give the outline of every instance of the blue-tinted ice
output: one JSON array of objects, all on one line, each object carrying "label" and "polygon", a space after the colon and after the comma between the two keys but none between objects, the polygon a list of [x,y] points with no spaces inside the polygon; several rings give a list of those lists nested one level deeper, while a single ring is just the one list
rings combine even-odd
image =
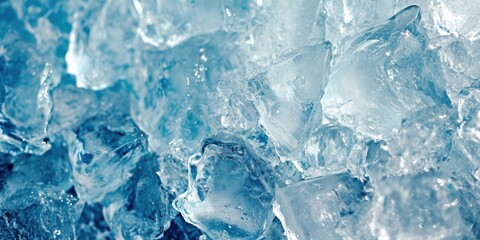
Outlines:
[{"label": "blue-tinted ice", "polygon": [[445,90],[445,81],[438,66],[440,64],[437,56],[427,48],[427,40],[421,22],[420,9],[416,6],[412,6],[403,10],[384,23],[368,30],[353,41],[345,54],[340,61],[332,70],[329,84],[325,90],[325,94],[321,101],[326,117],[373,137],[387,137],[391,135],[393,129],[398,127],[404,117],[414,110],[429,106],[444,105],[449,107],[450,101]]},{"label": "blue-tinted ice", "polygon": [[189,160],[189,183],[188,190],[174,201],[174,207],[181,212],[186,220],[206,232],[214,239],[255,239],[261,236],[273,220],[272,204],[274,197],[275,182],[271,171],[265,162],[254,154],[243,142],[227,137],[219,137],[207,140],[203,143],[201,154],[192,156]]},{"label": "blue-tinted ice", "polygon": [[65,1],[43,0],[0,0],[0,239],[263,239],[267,240],[340,239],[480,239],[480,0],[387,0],[383,1],[325,0],[177,0],[87,0]]},{"label": "blue-tinted ice", "polygon": [[337,228],[340,228],[342,217],[351,213],[353,206],[367,197],[364,187],[362,182],[346,173],[333,175],[304,181],[283,188],[279,188],[276,192],[275,213],[282,223],[283,227],[285,228],[288,239],[300,240],[301,239],[310,240],[317,239],[320,235],[322,239],[343,239]]}]

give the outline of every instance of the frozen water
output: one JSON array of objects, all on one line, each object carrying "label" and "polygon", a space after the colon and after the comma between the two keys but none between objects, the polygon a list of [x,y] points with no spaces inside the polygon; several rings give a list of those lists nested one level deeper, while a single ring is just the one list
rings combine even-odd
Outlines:
[{"label": "frozen water", "polygon": [[[203,140],[221,126],[220,121],[219,111],[223,106],[224,99],[216,92],[216,88],[224,73],[234,70],[231,56],[235,48],[233,44],[227,43],[234,39],[231,34],[220,33],[213,36],[199,36],[191,39],[173,49],[162,51],[153,50],[144,52],[141,57],[142,66],[139,66],[138,78],[134,83],[136,94],[132,108],[132,114],[139,127],[149,135],[149,145],[150,149],[160,154],[175,154],[179,157],[184,157],[193,154]],[[175,143],[181,144],[185,148],[177,152]]]},{"label": "frozen water", "polygon": [[369,30],[355,39],[348,51],[332,71],[330,78],[330,83],[325,90],[325,94],[321,101],[326,117],[373,137],[383,137],[391,135],[392,129],[397,128],[404,117],[411,111],[428,106],[443,105],[450,106],[450,101],[445,91],[445,82],[442,77],[437,56],[426,48],[426,36],[423,32],[420,22],[420,8],[412,6],[403,10],[383,24]]},{"label": "frozen water", "polygon": [[[126,182],[131,175],[131,172],[146,150],[146,136],[135,124],[129,115],[117,108],[112,108],[107,111],[87,119],[77,127],[75,127],[65,135],[69,144],[69,153],[72,166],[76,189],[80,199],[90,201],[100,201],[106,193],[115,190]],[[122,101],[116,104],[124,104]]]},{"label": "frozen water", "polygon": [[175,239],[182,240],[201,239],[206,236],[202,234],[202,233],[199,229],[192,225],[186,222],[185,221],[181,215],[180,213],[176,218],[172,220],[170,228],[166,231],[165,232],[163,237],[162,240],[166,240]]},{"label": "frozen water", "polygon": [[480,22],[480,17],[477,13],[480,9],[480,1],[476,0],[470,1],[437,1],[432,2],[434,23],[438,31],[442,35],[451,35],[464,37],[472,41],[480,39],[480,28],[477,23]]},{"label": "frozen water", "polygon": [[111,234],[110,229],[104,219],[102,212],[102,206],[99,204],[86,204],[83,208],[82,212],[75,226],[76,234],[77,236],[81,236],[87,239],[113,239],[112,232]]},{"label": "frozen water", "polygon": [[58,1],[48,0],[0,0],[0,239],[267,239],[480,239],[480,54],[479,0],[387,0],[383,1],[325,0],[226,0],[99,0]]},{"label": "frozen water", "polygon": [[464,138],[475,142],[480,144],[480,89],[472,87],[464,89],[460,94],[459,101],[459,105],[458,105],[461,124],[459,132],[460,136]]},{"label": "frozen water", "polygon": [[[68,51],[65,56],[67,67],[67,72],[76,77],[78,87],[97,90],[106,88],[119,80],[128,78],[129,67],[133,62],[136,38],[135,29],[138,21],[135,16],[133,7],[129,0],[112,0],[102,1],[82,0],[69,2],[69,9],[72,13],[71,17],[71,32],[69,36],[69,42]],[[115,38],[115,42],[110,40]]]},{"label": "frozen water", "polygon": [[325,17],[322,10],[322,1],[318,0],[287,0],[283,1],[257,1],[259,6],[254,19],[257,24],[250,27],[250,31],[247,32],[243,46],[248,53],[252,55],[251,61],[261,66],[269,66],[273,62],[283,55],[303,47],[317,43],[323,42],[325,32],[324,27],[324,23]]},{"label": "frozen water", "polygon": [[460,38],[440,49],[439,53],[443,66],[443,71],[446,77],[449,97],[455,102],[459,101],[458,97],[463,88],[473,85],[478,84],[478,80],[480,77],[479,63],[480,57],[478,49],[480,48],[480,41],[475,41],[471,42],[464,39]]},{"label": "frozen water", "polygon": [[303,170],[305,175],[309,177],[314,177],[347,171],[347,166],[350,158],[354,157],[354,147],[358,140],[353,131],[343,126],[331,125],[324,125],[310,135],[304,143],[302,156],[298,162],[300,169]]},{"label": "frozen water", "polygon": [[477,179],[480,179],[480,109],[480,89],[476,88],[467,88],[462,90],[459,97],[459,103],[458,108],[460,120],[460,126],[458,134],[460,138],[457,141],[459,148],[462,152],[472,163],[476,169],[476,173]]},{"label": "frozen water", "polygon": [[26,32],[23,22],[19,21],[13,9],[3,4],[0,8],[0,99],[1,106],[0,119],[0,151],[15,154],[25,152],[40,154],[43,153],[50,148],[50,144],[43,141],[46,136],[47,123],[50,116],[51,102],[49,90],[52,84],[51,79],[52,67],[49,63],[44,61],[41,54],[37,51],[31,35]]},{"label": "frozen water", "polygon": [[274,65],[269,70],[254,77],[249,80],[249,91],[250,97],[255,104],[259,114],[259,122],[273,140],[276,145],[277,154],[282,157],[297,157],[298,148],[307,134],[309,133],[310,129],[321,123],[321,107],[318,103],[323,94],[323,91],[327,83],[327,76],[329,72],[330,52],[330,43],[323,43],[316,45],[306,47],[285,55]]},{"label": "frozen water", "polygon": [[[369,175],[374,179],[384,176],[398,176],[406,174],[414,174],[437,168],[439,164],[447,159],[451,149],[456,128],[456,114],[452,109],[434,107],[430,107],[412,113],[402,121],[401,127],[392,139],[379,145],[380,149],[375,149],[375,144],[372,145],[371,156],[368,160],[369,167],[368,168]],[[377,151],[377,154],[372,154]]]},{"label": "frozen water", "polygon": [[249,20],[249,13],[254,10],[255,2],[248,0],[236,1],[230,0],[226,1],[218,0],[199,0],[193,1],[183,0],[172,2],[161,0],[132,0],[140,19],[139,30],[139,35],[145,42],[162,49],[173,47],[192,37],[222,30],[230,31],[246,25],[244,22]]},{"label": "frozen water", "polygon": [[[9,174],[7,187],[12,188],[17,188],[23,186],[27,183],[42,185],[50,185],[55,186],[66,191],[72,187],[73,183],[71,179],[71,169],[68,157],[68,150],[61,146],[54,145],[48,152],[41,156],[29,154],[23,154],[15,156],[5,157],[9,163],[13,166],[11,173]],[[32,173],[31,168],[37,169]]]},{"label": "frozen water", "polygon": [[287,236],[289,240],[312,239],[343,239],[337,230],[340,226],[342,217],[349,214],[350,207],[361,200],[366,197],[362,182],[346,173],[340,174],[317,178],[304,181],[282,188],[279,188],[276,192],[276,201],[274,207],[275,214],[280,220],[286,231]]},{"label": "frozen water", "polygon": [[273,220],[272,205],[275,185],[273,175],[263,160],[254,155],[248,147],[243,143],[227,137],[218,137],[214,139],[208,139],[204,141],[201,154],[192,156],[189,160],[189,183],[188,190],[174,201],[174,207],[181,212],[185,219],[207,233],[214,239],[255,239],[261,236],[265,230]]},{"label": "frozen water", "polygon": [[406,176],[398,178],[385,179],[377,187],[368,212],[359,219],[354,220],[362,232],[357,232],[356,234],[368,236],[374,239],[378,238],[393,239],[422,239],[426,237],[433,236],[446,239],[475,239],[474,231],[477,223],[468,217],[472,215],[471,210],[478,208],[474,202],[472,206],[465,205],[466,200],[456,184],[449,177],[439,173],[433,172],[411,176]]},{"label": "frozen water", "polygon": [[132,172],[132,175],[126,184],[120,187],[119,190],[106,197],[103,203],[105,206],[103,213],[114,235],[118,239],[158,239],[169,225],[171,208],[167,193],[163,189],[159,177],[155,174],[158,169],[158,163],[154,155],[145,155],[139,161],[136,167]]},{"label": "frozen water", "polygon": [[11,194],[3,192],[0,201],[0,236],[5,239],[26,239],[30,238],[43,239],[74,239],[74,227],[76,216],[75,204],[78,199],[68,194],[57,192],[53,189],[48,188],[41,190],[34,186],[30,187],[20,188]]}]

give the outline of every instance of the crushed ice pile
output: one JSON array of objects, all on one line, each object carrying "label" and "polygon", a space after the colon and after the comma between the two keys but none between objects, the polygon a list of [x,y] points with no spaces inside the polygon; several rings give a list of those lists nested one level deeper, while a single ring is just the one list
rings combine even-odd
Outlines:
[{"label": "crushed ice pile", "polygon": [[344,239],[480,239],[480,0],[384,0],[255,0],[0,0],[0,239],[287,239],[291,240]]}]

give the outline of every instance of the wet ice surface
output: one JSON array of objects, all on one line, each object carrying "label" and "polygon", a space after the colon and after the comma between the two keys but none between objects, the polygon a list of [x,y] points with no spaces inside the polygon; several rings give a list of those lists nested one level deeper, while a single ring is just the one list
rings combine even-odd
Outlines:
[{"label": "wet ice surface", "polygon": [[268,0],[216,1],[110,0],[94,1],[0,0],[0,239],[296,239],[480,239],[480,26],[480,1],[361,0],[272,1]]}]

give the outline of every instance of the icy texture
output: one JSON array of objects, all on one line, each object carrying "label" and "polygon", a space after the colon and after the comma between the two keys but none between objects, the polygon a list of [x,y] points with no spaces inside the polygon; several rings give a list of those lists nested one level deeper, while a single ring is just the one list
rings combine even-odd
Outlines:
[{"label": "icy texture", "polygon": [[[23,186],[27,183],[38,185],[51,185],[66,191],[72,187],[73,183],[71,180],[71,173],[72,171],[69,163],[68,154],[68,150],[60,146],[54,146],[42,156],[28,154],[24,154],[13,157],[6,156],[5,161],[10,162],[13,166],[12,171],[8,176],[8,186],[13,189]],[[36,170],[33,173],[31,170],[32,168]]]},{"label": "icy texture", "polygon": [[312,134],[304,143],[302,156],[298,162],[299,168],[303,170],[306,176],[312,177],[342,172],[347,170],[347,163],[354,153],[354,147],[358,140],[357,139],[354,132],[346,127],[333,125],[324,125]]},{"label": "icy texture", "polygon": [[173,4],[165,0],[132,0],[136,10],[140,18],[139,33],[141,38],[147,43],[154,45],[160,49],[164,49],[175,46],[189,38],[199,35],[215,32],[222,29],[227,30],[234,30],[239,24],[244,25],[244,21],[248,20],[250,8],[255,7],[255,3],[249,0],[239,1],[227,0],[229,1],[215,0],[199,0],[195,1],[181,0]]},{"label": "icy texture", "polygon": [[476,203],[469,203],[462,193],[450,178],[442,174],[432,172],[413,176],[387,179],[379,183],[368,212],[363,215],[360,219],[355,220],[358,227],[364,230],[356,234],[365,234],[371,238],[402,239],[420,239],[433,236],[444,239],[476,239],[475,232],[476,230],[478,235],[478,223],[469,218],[471,215],[470,210],[477,208]]},{"label": "icy texture", "polygon": [[154,171],[158,171],[158,164],[154,155],[145,155],[139,162],[128,182],[117,191],[108,197],[104,202],[105,207],[104,211],[104,215],[108,223],[117,239],[125,238],[126,239],[157,239],[162,235],[164,230],[169,226],[171,206],[170,206],[167,195],[163,189],[160,180]]},{"label": "icy texture", "polygon": [[480,29],[479,0],[387,0],[383,1],[363,0],[225,0],[80,0],[72,1],[36,0],[0,0],[0,239],[267,239],[480,239]]},{"label": "icy texture", "polygon": [[81,236],[87,239],[113,239],[110,229],[107,224],[102,214],[102,206],[99,204],[85,205],[81,214],[77,222],[75,227],[77,236]]},{"label": "icy texture", "polygon": [[69,38],[69,42],[68,51],[65,56],[68,73],[76,76],[78,87],[94,89],[94,90],[103,89],[111,85],[118,80],[123,79],[127,79],[129,67],[133,61],[133,50],[136,37],[134,26],[137,20],[133,14],[134,10],[129,0],[115,0],[100,1],[82,0],[69,2],[72,13],[71,19],[72,29]]},{"label": "icy texture", "polygon": [[0,200],[0,236],[5,239],[27,238],[44,239],[74,239],[75,208],[76,198],[70,195],[56,192],[51,189],[39,190],[34,187],[27,187],[18,190],[12,194],[4,194]]},{"label": "icy texture", "polygon": [[275,213],[279,218],[287,233],[288,239],[292,240],[309,239],[313,240],[321,236],[322,239],[343,239],[336,230],[339,226],[342,216],[349,214],[350,206],[366,196],[363,188],[363,184],[358,179],[352,178],[349,174],[343,173],[304,181],[277,190],[276,194]]},{"label": "icy texture", "polygon": [[3,4],[0,7],[0,101],[1,105],[0,118],[0,148],[1,152],[14,153],[27,152],[41,154],[50,148],[49,143],[45,142],[47,123],[50,117],[51,103],[49,92],[51,81],[52,66],[42,58],[42,55],[35,49],[35,45],[31,35],[25,31],[23,22],[19,21],[13,9]]},{"label": "icy texture", "polygon": [[115,190],[127,181],[130,176],[132,171],[146,149],[146,137],[144,133],[138,129],[131,118],[117,109],[111,109],[111,110],[90,118],[67,134],[68,141],[70,146],[69,151],[77,193],[82,200],[93,201],[100,201],[106,193]]},{"label": "icy texture", "polygon": [[261,66],[267,66],[278,59],[278,57],[308,45],[323,41],[325,32],[324,27],[325,16],[322,10],[322,1],[318,0],[287,0],[283,1],[256,1],[259,6],[255,16],[256,24],[250,27],[252,31],[245,37],[244,46],[246,51],[253,55],[250,61]]},{"label": "icy texture", "polygon": [[[135,83],[136,92],[135,101],[132,108],[133,117],[139,125],[149,136],[150,149],[160,154],[169,153],[175,153],[183,157],[193,154],[202,141],[217,128],[220,127],[220,116],[216,117],[223,100],[215,90],[224,72],[233,71],[230,57],[235,45],[228,43],[234,37],[229,34],[216,34],[214,38],[203,36],[195,37],[171,50],[163,51],[145,51],[141,57],[142,66],[139,66],[138,78]],[[175,143],[179,144],[184,148],[177,152]]]},{"label": "icy texture", "polygon": [[176,239],[181,240],[202,239],[202,237],[205,237],[199,229],[190,224],[186,222],[185,221],[181,215],[179,214],[176,218],[172,220],[170,228],[165,232],[163,237],[162,240]]},{"label": "icy texture", "polygon": [[391,134],[392,129],[397,128],[401,121],[409,112],[426,106],[443,105],[451,105],[444,89],[445,84],[438,66],[440,64],[438,58],[426,48],[425,38],[420,22],[420,8],[413,6],[403,10],[383,24],[373,28],[355,39],[348,51],[332,71],[330,78],[330,83],[327,87],[322,102],[326,116],[331,119],[338,121],[344,125],[356,129],[362,133],[376,137],[387,136]]},{"label": "icy texture", "polygon": [[368,169],[368,173],[374,180],[385,176],[398,176],[408,174],[414,174],[436,168],[440,162],[445,161],[450,152],[456,127],[456,116],[454,111],[446,108],[430,107],[411,114],[402,121],[401,127],[394,137],[386,142],[375,144],[371,144],[368,153],[369,155],[367,159]]},{"label": "icy texture", "polygon": [[281,57],[281,59],[267,71],[256,76],[249,80],[249,89],[253,103],[254,102],[259,114],[259,118],[258,122],[264,127],[268,135],[272,137],[276,145],[277,153],[282,157],[296,157],[297,150],[303,139],[313,125],[320,123],[321,119],[321,107],[318,103],[323,94],[323,91],[327,83],[327,76],[329,72],[330,52],[330,44],[324,43],[322,44],[306,47]]},{"label": "icy texture", "polygon": [[194,155],[189,160],[189,183],[188,190],[174,201],[174,207],[183,214],[186,220],[206,232],[214,239],[255,239],[261,236],[273,219],[272,206],[275,185],[272,173],[263,160],[254,155],[242,142],[226,139],[219,138],[215,139],[208,139],[203,143],[201,155]]},{"label": "icy texture", "polygon": [[477,172],[476,173],[477,179],[480,179],[480,109],[480,88],[466,88],[460,93],[459,100],[459,106],[458,104],[460,121],[461,121],[460,128],[458,134],[461,138],[457,140],[459,147],[462,152],[472,163],[475,167]]}]

